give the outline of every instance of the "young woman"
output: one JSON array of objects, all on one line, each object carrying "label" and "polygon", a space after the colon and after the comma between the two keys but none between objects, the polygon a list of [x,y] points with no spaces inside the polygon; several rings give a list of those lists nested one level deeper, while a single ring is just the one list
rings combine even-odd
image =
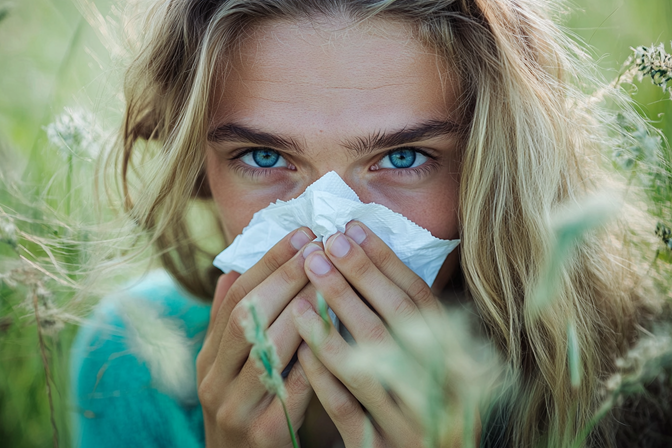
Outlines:
[{"label": "young woman", "polygon": [[[358,343],[388,341],[397,324],[439,310],[448,285],[462,280],[487,335],[520,378],[521,399],[504,406],[497,423],[483,417],[482,446],[540,446],[553,433],[571,441],[598,409],[601,384],[614,370],[614,360],[630,345],[643,305],[633,290],[634,274],[624,262],[616,262],[614,238],[589,235],[562,270],[555,304],[539,319],[532,319],[525,308],[550,249],[553,236],[550,217],[559,204],[578,201],[596,188],[598,168],[594,162],[606,140],[601,113],[574,84],[591,78],[571,43],[550,20],[547,2],[520,0],[157,0],[149,13],[143,46],[127,73],[125,92],[127,104],[118,169],[127,212],[153,241],[165,268],[178,284],[156,274],[127,295],[163,306],[157,314],[136,311],[135,315],[171,318],[194,346],[184,363],[197,366],[192,385],[167,386],[156,379],[157,366],[129,343],[140,331],[118,304],[101,308],[96,320],[117,328],[118,339],[105,336],[100,324],[83,330],[75,349],[75,381],[83,446],[291,446],[282,406],[262,385],[241,328],[247,314],[244,304],[253,297],[269,321],[268,332],[285,366],[298,350],[298,360],[286,379],[288,415],[307,446],[363,445],[367,415],[375,426],[373,446],[419,446],[425,435],[380,383],[369,377],[353,377],[345,370],[353,351],[335,329],[312,338],[322,323],[315,309],[315,291],[319,291]],[[249,272],[215,276],[203,264],[189,215],[193,201],[212,202],[223,239],[229,243],[269,203],[298,196],[307,186],[332,169],[366,202],[382,203],[443,239],[461,238],[459,250],[450,254],[432,286],[419,279],[363,224],[355,222],[320,246],[309,228],[297,229],[276,245]],[[584,375],[579,388],[572,387],[567,369],[567,321],[575,323]],[[591,440],[598,444],[614,441],[604,425]],[[211,311],[190,301],[190,294],[212,302]],[[154,160],[137,165],[143,152]]]}]

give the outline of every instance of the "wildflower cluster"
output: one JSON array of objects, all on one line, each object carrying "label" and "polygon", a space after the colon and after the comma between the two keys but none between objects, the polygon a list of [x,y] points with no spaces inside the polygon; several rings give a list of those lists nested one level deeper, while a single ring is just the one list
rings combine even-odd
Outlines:
[{"label": "wildflower cluster", "polygon": [[662,142],[660,135],[653,135],[650,131],[641,121],[628,119],[624,114],[618,114],[617,118],[617,122],[625,138],[622,146],[619,145],[613,152],[613,159],[617,166],[624,170],[631,170],[639,163],[643,163],[648,166],[654,166],[658,164],[658,159]]},{"label": "wildflower cluster", "polygon": [[637,67],[639,80],[646,76],[650,77],[653,84],[663,89],[663,91],[667,91],[667,83],[672,81],[672,55],[666,53],[662,42],[660,45],[648,47],[641,46],[633,49],[634,53],[634,63]]},{"label": "wildflower cluster", "polygon": [[15,249],[17,248],[17,229],[13,221],[8,218],[0,218],[0,243],[4,243],[10,246]]},{"label": "wildflower cluster", "polygon": [[65,108],[63,113],[57,117],[54,122],[45,127],[46,134],[51,144],[58,148],[62,156],[66,159],[74,155],[80,158],[87,159],[93,159],[100,153],[100,141],[103,133],[97,124],[95,116],[91,113],[81,109]]},{"label": "wildflower cluster", "polygon": [[672,249],[672,230],[667,226],[661,222],[658,222],[655,231],[656,236],[660,238],[667,248]]}]

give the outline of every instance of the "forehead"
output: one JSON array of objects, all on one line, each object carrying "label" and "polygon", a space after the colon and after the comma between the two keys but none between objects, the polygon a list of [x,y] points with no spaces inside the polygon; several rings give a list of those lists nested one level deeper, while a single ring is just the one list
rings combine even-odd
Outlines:
[{"label": "forehead", "polygon": [[401,22],[378,19],[355,25],[345,20],[265,21],[254,27],[241,41],[237,51],[228,61],[229,71],[218,98],[214,121],[219,122],[229,120],[258,126],[261,119],[266,127],[282,129],[311,126],[340,133],[375,128],[403,127],[416,121],[449,117],[454,107],[456,93],[445,66],[433,51],[414,38],[411,27]]}]

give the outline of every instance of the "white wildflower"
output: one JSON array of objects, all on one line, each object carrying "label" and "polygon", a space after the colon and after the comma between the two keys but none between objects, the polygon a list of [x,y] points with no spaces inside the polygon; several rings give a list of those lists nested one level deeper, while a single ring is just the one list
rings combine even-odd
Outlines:
[{"label": "white wildflower", "polygon": [[65,108],[63,113],[56,117],[54,121],[44,128],[49,140],[60,152],[63,157],[67,158],[72,155],[89,160],[95,159],[100,152],[101,148],[100,143],[103,134],[96,120],[95,115],[82,109]]},{"label": "white wildflower", "polygon": [[17,245],[17,229],[14,223],[8,218],[0,218],[0,242],[7,244],[15,248]]},{"label": "white wildflower", "polygon": [[645,77],[649,76],[653,84],[662,88],[665,92],[668,88],[668,82],[672,82],[672,55],[666,53],[662,43],[657,46],[646,47],[642,46],[633,49],[634,55],[634,62],[637,67],[639,82]]}]

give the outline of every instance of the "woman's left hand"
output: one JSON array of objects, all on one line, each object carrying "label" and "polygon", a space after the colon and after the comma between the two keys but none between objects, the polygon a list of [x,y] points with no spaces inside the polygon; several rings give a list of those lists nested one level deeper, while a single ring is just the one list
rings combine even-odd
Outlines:
[{"label": "woman's left hand", "polygon": [[[359,344],[392,343],[393,339],[388,329],[421,318],[422,314],[442,312],[442,307],[428,285],[407,267],[386,244],[361,223],[351,222],[347,227],[345,234],[337,233],[327,241],[325,250],[313,243],[305,248],[309,253],[305,261],[305,268],[308,278]],[[354,350],[332,326],[327,330],[322,319],[308,301],[300,299],[294,301],[292,310],[296,326],[304,341],[298,351],[299,360],[318,398],[341,434],[346,447],[360,447],[365,439],[368,412],[374,423],[372,447],[390,446],[409,447],[422,445],[423,434],[417,421],[399,400],[393,399],[376,377],[347,368],[352,364]],[[373,310],[359,297],[355,290],[368,301]]]}]

